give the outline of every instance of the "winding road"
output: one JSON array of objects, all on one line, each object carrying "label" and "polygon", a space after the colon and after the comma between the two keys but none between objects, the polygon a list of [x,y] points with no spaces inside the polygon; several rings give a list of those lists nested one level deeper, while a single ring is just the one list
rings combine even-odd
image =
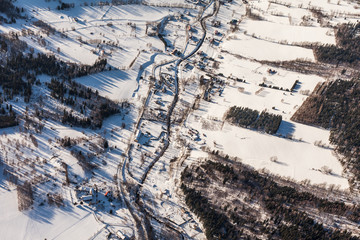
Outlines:
[{"label": "winding road", "polygon": [[118,167],[118,187],[122,195],[122,197],[135,223],[136,231],[134,231],[136,239],[152,239],[152,227],[149,218],[150,217],[163,224],[170,229],[180,235],[184,239],[189,239],[189,236],[174,222],[168,219],[158,216],[154,216],[153,214],[146,210],[144,201],[140,201],[140,198],[143,184],[145,183],[148,175],[154,166],[163,156],[167,150],[170,144],[171,128],[172,126],[171,121],[173,113],[179,98],[179,79],[178,74],[180,65],[199,51],[205,40],[207,35],[206,26],[206,20],[214,15],[218,12],[220,5],[219,0],[212,0],[207,6],[204,11],[213,4],[214,8],[213,12],[201,18],[200,22],[203,34],[201,39],[191,53],[185,56],[158,64],[153,67],[152,74],[152,79],[156,81],[155,72],[159,67],[175,63],[174,77],[175,93],[166,117],[166,138],[160,152],[147,167],[139,182],[136,186],[134,191],[130,190],[125,192],[124,186],[128,185],[127,174],[130,175],[127,166],[129,164],[131,152],[135,138],[135,134],[137,131],[143,118],[144,112],[150,101],[153,92],[151,84],[149,89],[145,103],[141,111],[133,132],[129,140],[128,146],[125,152],[122,163]]}]

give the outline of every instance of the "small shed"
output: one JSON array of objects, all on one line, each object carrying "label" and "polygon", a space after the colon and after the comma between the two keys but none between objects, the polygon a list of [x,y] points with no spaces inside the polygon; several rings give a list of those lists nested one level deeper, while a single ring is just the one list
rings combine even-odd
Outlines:
[{"label": "small shed", "polygon": [[85,195],[81,197],[81,200],[86,201],[91,201],[93,197],[92,195]]},{"label": "small shed", "polygon": [[119,229],[116,233],[116,235],[119,239],[124,240],[126,239],[126,237]]}]

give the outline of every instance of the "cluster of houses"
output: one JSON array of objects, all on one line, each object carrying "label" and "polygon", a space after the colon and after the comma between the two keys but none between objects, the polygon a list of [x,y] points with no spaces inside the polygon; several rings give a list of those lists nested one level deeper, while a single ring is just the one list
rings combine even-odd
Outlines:
[{"label": "cluster of houses", "polygon": [[[98,202],[99,194],[100,194],[97,187],[95,185],[94,188],[88,187],[82,187],[78,188],[75,190],[77,198],[79,201],[93,204]],[[107,191],[104,193],[104,197],[110,201],[112,201],[113,198],[112,191]]]},{"label": "cluster of houses", "polygon": [[191,128],[188,130],[188,133],[190,137],[193,141],[199,141],[201,139],[200,136],[199,131],[195,129]]},{"label": "cluster of houses", "polygon": [[139,144],[147,146],[148,145],[149,145],[151,138],[152,135],[148,132],[144,133],[140,130],[138,129],[135,134],[136,134],[136,137],[135,142],[139,143]]}]

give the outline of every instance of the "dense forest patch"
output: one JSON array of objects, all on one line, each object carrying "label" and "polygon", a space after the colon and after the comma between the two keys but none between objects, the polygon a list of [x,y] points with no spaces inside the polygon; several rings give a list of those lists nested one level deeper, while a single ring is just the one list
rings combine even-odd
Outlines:
[{"label": "dense forest patch", "polygon": [[251,108],[232,106],[226,114],[225,118],[230,122],[236,125],[246,128],[251,128],[271,134],[275,134],[280,126],[282,120],[282,116],[273,114],[263,111],[259,115],[259,111],[250,109]]},{"label": "dense forest patch", "polygon": [[337,64],[344,63],[357,65],[360,60],[360,34],[359,36],[360,28],[360,23],[355,24],[349,23],[347,24],[343,24],[338,27],[335,32],[336,41],[336,45],[329,45],[331,44],[316,46],[314,49],[315,56],[318,61],[326,63]]},{"label": "dense forest patch", "polygon": [[15,7],[12,0],[0,0],[0,13],[6,14],[5,15],[9,18],[6,18],[2,16],[0,16],[0,25],[2,22],[7,23],[15,23],[17,18],[21,16],[20,13],[25,11],[23,10],[25,9],[21,8]]},{"label": "dense forest patch", "polygon": [[[331,201],[321,198],[310,192],[301,192],[290,186],[281,185],[273,180],[271,176],[265,174],[261,174],[252,168],[238,162],[216,155],[209,155],[209,160],[203,161],[201,165],[186,168],[183,172],[181,177],[182,183],[181,187],[185,195],[185,199],[188,206],[200,219],[204,227],[207,239],[245,239],[249,238],[284,239],[360,239],[349,232],[339,230],[334,223],[332,226],[329,222],[336,222],[336,219],[344,219],[344,222],[349,221],[356,225],[360,219],[360,210],[357,206],[346,204],[340,201]],[[314,219],[314,213],[319,214],[324,217]]]},{"label": "dense forest patch", "polygon": [[2,114],[0,114],[0,128],[3,128],[10,127],[18,125],[18,121],[17,121],[15,113],[12,110],[11,112]]}]

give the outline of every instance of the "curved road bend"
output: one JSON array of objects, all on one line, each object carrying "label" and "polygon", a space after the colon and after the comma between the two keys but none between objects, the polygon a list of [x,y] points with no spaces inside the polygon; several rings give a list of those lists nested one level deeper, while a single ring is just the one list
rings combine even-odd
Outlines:
[{"label": "curved road bend", "polygon": [[[140,199],[141,189],[143,184],[146,180],[147,176],[154,166],[164,154],[168,148],[170,143],[171,125],[171,117],[178,100],[179,91],[178,84],[178,77],[179,67],[181,63],[194,55],[201,47],[206,37],[207,32],[206,29],[206,20],[211,17],[215,15],[218,11],[220,6],[219,0],[215,0],[210,2],[208,6],[209,6],[215,1],[214,9],[212,13],[206,16],[201,19],[201,26],[203,30],[203,35],[201,39],[195,48],[191,53],[184,57],[177,60],[175,66],[175,95],[167,115],[167,139],[159,155],[152,161],[143,175],[140,182],[137,186],[135,196],[135,202],[140,208],[142,213],[147,217],[148,212],[146,211],[144,206],[140,203]],[[151,225],[145,226],[145,230],[149,230],[151,233]],[[178,233],[177,226],[169,227]],[[169,220],[167,220],[167,226],[171,225]],[[159,219],[154,216],[149,216],[155,219]],[[147,237],[149,239],[152,237],[148,234]],[[181,232],[182,238],[185,238]],[[172,224],[175,225],[175,223]]]}]

